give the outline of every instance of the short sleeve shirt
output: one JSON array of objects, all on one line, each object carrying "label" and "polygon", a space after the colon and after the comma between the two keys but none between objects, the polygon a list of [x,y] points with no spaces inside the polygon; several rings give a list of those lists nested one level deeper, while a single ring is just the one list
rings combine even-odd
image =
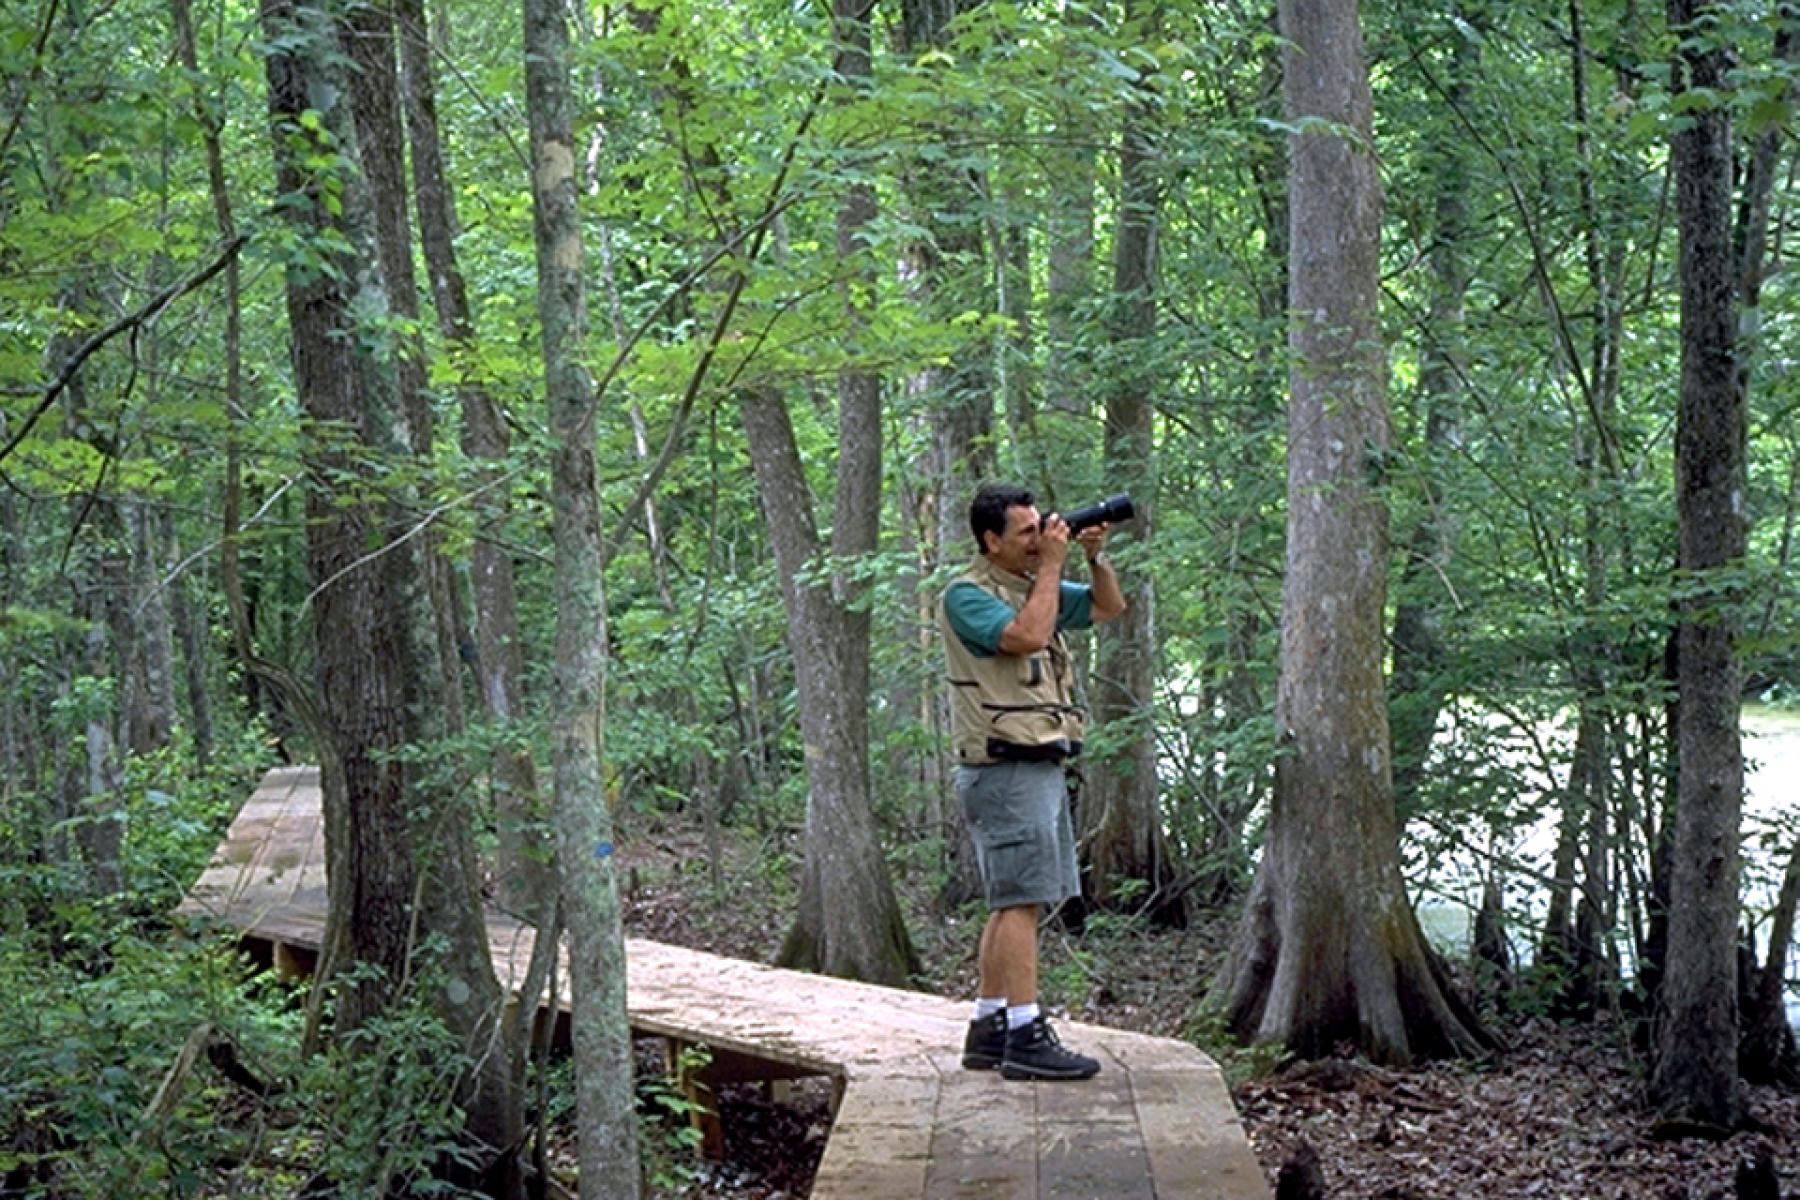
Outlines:
[{"label": "short sleeve shirt", "polygon": [[[974,583],[963,580],[951,585],[944,596],[945,613],[950,625],[971,653],[979,657],[998,655],[1001,633],[1017,614],[1014,608]],[[1086,630],[1092,626],[1092,593],[1089,585],[1067,581],[1061,581],[1055,632]]]}]

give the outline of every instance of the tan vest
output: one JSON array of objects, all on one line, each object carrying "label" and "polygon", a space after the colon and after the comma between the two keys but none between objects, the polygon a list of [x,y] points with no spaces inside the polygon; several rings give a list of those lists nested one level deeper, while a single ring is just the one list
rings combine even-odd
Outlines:
[{"label": "tan vest", "polygon": [[[985,658],[972,653],[950,625],[942,596],[936,611],[944,647],[951,700],[953,743],[959,763],[978,766],[1008,758],[1055,758],[1059,741],[1064,754],[1078,753],[1083,732],[1083,711],[1074,704],[1073,667],[1062,633],[1055,633],[1045,649],[1027,656],[999,653]],[[979,557],[951,586],[969,581],[1017,611],[1024,607],[1032,581],[994,567],[984,555]]]}]

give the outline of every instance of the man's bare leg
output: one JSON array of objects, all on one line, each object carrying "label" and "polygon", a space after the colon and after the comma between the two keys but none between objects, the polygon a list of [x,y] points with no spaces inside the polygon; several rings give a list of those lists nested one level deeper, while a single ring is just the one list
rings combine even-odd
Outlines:
[{"label": "man's bare leg", "polygon": [[979,947],[979,995],[987,997],[1004,997],[1010,1007],[1033,1003],[1037,1000],[1038,974],[1038,906],[1034,904],[1001,909],[991,913],[983,930]]}]

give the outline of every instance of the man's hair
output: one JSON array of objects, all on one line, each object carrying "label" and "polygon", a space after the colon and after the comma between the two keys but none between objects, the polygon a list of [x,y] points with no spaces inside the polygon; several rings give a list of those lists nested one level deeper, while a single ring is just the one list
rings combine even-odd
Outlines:
[{"label": "man's hair", "polygon": [[1000,537],[1005,535],[1007,527],[1007,510],[1016,507],[1031,507],[1035,502],[1032,491],[1016,485],[989,483],[980,486],[971,502],[969,516],[971,530],[976,540],[978,553],[987,553],[984,532],[991,532]]}]

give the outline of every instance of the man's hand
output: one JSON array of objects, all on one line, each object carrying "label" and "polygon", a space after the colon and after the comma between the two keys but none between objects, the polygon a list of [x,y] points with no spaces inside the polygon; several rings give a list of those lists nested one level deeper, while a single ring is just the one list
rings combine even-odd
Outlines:
[{"label": "man's hand", "polygon": [[1069,527],[1060,515],[1052,514],[1043,519],[1038,542],[1039,558],[1039,573],[1050,573],[1059,577],[1067,558],[1070,539]]},{"label": "man's hand", "polygon": [[1085,528],[1076,536],[1076,540],[1080,543],[1088,560],[1091,564],[1102,551],[1107,534],[1110,530],[1111,523],[1103,523]]},{"label": "man's hand", "polygon": [[1119,580],[1109,560],[1101,556],[1105,539],[1111,527],[1110,523],[1104,523],[1083,530],[1078,537],[1089,562],[1092,591],[1091,615],[1095,622],[1108,621],[1124,613],[1127,603],[1120,588]]}]

